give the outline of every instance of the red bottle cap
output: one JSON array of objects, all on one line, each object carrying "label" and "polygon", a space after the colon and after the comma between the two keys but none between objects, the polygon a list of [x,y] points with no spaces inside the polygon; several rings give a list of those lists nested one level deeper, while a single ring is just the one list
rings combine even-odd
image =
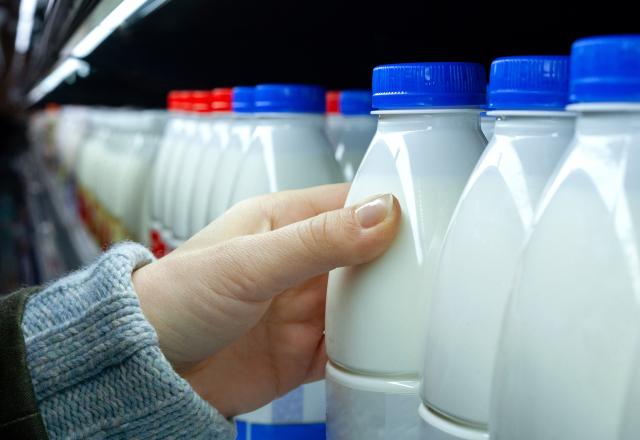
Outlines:
[{"label": "red bottle cap", "polygon": [[211,112],[212,95],[211,91],[207,90],[196,90],[191,92],[190,103],[191,101],[191,111],[198,113],[207,113]]},{"label": "red bottle cap", "polygon": [[212,111],[217,112],[230,112],[232,109],[232,88],[216,88],[211,92],[212,96],[211,107]]},{"label": "red bottle cap", "polygon": [[339,105],[340,91],[326,91],[326,114],[339,114],[340,112]]},{"label": "red bottle cap", "polygon": [[174,100],[175,110],[180,111],[191,111],[191,92],[184,90],[178,90],[174,92]]}]

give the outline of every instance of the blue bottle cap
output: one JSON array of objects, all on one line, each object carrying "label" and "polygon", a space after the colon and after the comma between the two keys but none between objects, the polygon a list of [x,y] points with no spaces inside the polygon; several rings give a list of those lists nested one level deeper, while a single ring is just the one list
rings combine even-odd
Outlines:
[{"label": "blue bottle cap", "polygon": [[571,58],[570,101],[576,103],[601,102],[640,102],[640,34],[634,35],[618,35],[593,37],[577,40],[572,47]]},{"label": "blue bottle cap", "polygon": [[370,90],[344,90],[340,92],[340,112],[344,115],[368,115],[372,110],[371,104],[372,100]]},{"label": "blue bottle cap", "polygon": [[314,85],[288,84],[263,84],[255,86],[255,91],[254,112],[279,112],[302,113],[324,113],[325,109],[325,91],[322,87]]},{"label": "blue bottle cap", "polygon": [[490,80],[488,90],[488,109],[493,110],[562,110],[567,105],[568,99],[569,65],[569,56],[515,56],[498,58],[492,62],[490,72]]},{"label": "blue bottle cap", "polygon": [[240,86],[233,88],[232,97],[232,111],[240,113],[252,113],[254,110],[254,87]]},{"label": "blue bottle cap", "polygon": [[480,106],[485,104],[486,74],[483,66],[475,63],[453,62],[427,62],[425,63],[409,63],[382,65],[374,68],[372,83],[372,103],[374,108],[383,110],[406,109],[418,109],[428,107]]}]

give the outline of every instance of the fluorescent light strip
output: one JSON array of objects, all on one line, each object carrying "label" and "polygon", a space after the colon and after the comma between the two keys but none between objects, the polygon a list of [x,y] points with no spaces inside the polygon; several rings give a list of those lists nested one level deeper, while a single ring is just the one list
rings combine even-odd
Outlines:
[{"label": "fluorescent light strip", "polygon": [[71,50],[71,55],[76,58],[83,58],[87,56],[111,34],[116,29],[128,18],[140,8],[148,0],[124,0],[115,8],[93,29]]},{"label": "fluorescent light strip", "polygon": [[77,73],[81,76],[86,76],[89,72],[89,66],[87,62],[73,58],[67,58],[62,62],[36,86],[29,92],[28,96],[29,100],[32,104],[38,102],[57,87],[61,83],[71,75]]},{"label": "fluorescent light strip", "polygon": [[20,4],[18,21],[16,31],[15,48],[15,52],[23,54],[27,52],[29,48],[33,26],[34,15],[36,10],[37,0],[22,0]]}]

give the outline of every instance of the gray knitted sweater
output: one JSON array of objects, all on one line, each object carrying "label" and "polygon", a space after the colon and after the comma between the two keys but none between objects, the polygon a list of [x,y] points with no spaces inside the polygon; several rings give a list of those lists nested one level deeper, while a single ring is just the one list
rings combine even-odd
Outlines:
[{"label": "gray knitted sweater", "polygon": [[152,256],[146,248],[131,242],[113,247],[94,264],[57,281],[30,298],[24,312],[22,327],[26,343],[27,361],[41,414],[50,439],[118,438],[123,439],[178,438],[193,439],[230,439],[234,437],[234,426],[195,393],[186,381],[176,374],[160,350],[156,333],[143,315],[131,281],[131,274],[137,268],[152,261]]}]

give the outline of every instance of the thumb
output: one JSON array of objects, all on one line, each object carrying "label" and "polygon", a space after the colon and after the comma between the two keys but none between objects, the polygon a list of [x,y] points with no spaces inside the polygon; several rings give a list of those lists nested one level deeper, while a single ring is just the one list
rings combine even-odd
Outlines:
[{"label": "thumb", "polygon": [[233,341],[255,325],[264,313],[271,299],[280,292],[337,267],[361,264],[372,260],[384,252],[393,240],[399,226],[400,207],[393,195],[383,195],[368,199],[356,205],[324,213],[268,232],[234,238],[206,248],[167,256],[134,272],[133,280],[143,311],[158,333],[160,345],[166,355],[176,367],[186,369]]},{"label": "thumb", "polygon": [[356,265],[371,261],[383,253],[391,243],[398,229],[400,217],[400,207],[394,196],[387,194],[372,197],[352,206],[324,213],[286,226],[271,232],[235,238],[224,243],[223,248],[215,247],[216,257],[226,261],[218,261],[217,267],[227,267],[231,270],[225,274],[232,282],[227,285],[234,289],[231,293],[236,299],[250,301],[265,301],[287,288],[295,286],[308,279],[338,267]]}]

